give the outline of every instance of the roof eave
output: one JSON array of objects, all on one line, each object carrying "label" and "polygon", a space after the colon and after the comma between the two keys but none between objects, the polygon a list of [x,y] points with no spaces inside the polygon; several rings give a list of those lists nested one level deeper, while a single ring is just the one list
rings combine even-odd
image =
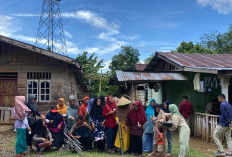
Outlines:
[{"label": "roof eave", "polygon": [[195,67],[197,68],[193,67],[184,67],[184,71],[193,72],[205,73],[218,74],[218,70],[216,69],[211,69],[203,68],[199,68]]},{"label": "roof eave", "polygon": [[173,61],[164,56],[158,52],[156,52],[158,58],[162,59],[167,62],[176,67],[180,70],[184,70],[184,67]]},{"label": "roof eave", "polygon": [[13,45],[21,48],[26,49],[30,51],[35,52],[39,54],[43,54],[42,55],[50,57],[55,59],[60,60],[67,63],[75,66],[76,68],[81,69],[81,67],[79,63],[79,62],[72,58],[55,53],[50,52],[46,50],[40,48],[30,44],[26,43],[13,39],[0,35],[0,41],[5,42],[5,43]]}]

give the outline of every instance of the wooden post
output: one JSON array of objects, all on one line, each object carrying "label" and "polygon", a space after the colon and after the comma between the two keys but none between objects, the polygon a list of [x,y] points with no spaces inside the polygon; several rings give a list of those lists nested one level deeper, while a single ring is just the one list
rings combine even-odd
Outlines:
[{"label": "wooden post", "polygon": [[209,118],[207,113],[206,116],[206,141],[209,142]]},{"label": "wooden post", "polygon": [[196,134],[197,130],[197,115],[198,114],[194,113],[194,136],[197,136],[197,132]]}]

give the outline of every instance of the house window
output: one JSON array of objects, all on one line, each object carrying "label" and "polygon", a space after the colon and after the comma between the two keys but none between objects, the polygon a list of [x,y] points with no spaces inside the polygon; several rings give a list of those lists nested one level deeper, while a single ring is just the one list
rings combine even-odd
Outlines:
[{"label": "house window", "polygon": [[50,81],[48,80],[40,80],[40,99],[39,97],[40,102],[49,102],[50,100],[50,94],[51,96],[50,92],[51,94],[50,89]]},{"label": "house window", "polygon": [[28,80],[27,83],[27,96],[30,94],[34,94],[36,97],[36,101],[38,101],[38,80]]},{"label": "house window", "polygon": [[29,94],[33,94],[36,95],[36,101],[43,102],[50,102],[51,98],[51,90],[50,86],[51,73],[49,72],[28,72],[27,75],[28,82],[27,87],[27,97]]}]

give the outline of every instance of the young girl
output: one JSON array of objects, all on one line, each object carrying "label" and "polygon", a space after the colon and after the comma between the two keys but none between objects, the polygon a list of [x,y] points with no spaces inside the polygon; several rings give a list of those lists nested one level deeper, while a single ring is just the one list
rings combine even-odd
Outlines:
[{"label": "young girl", "polygon": [[33,135],[33,143],[36,148],[37,148],[37,152],[39,153],[41,152],[41,148],[46,149],[47,149],[51,148],[52,142],[52,137],[51,133],[46,126],[42,120],[40,119],[41,120],[37,120],[34,124],[34,131],[32,137]]},{"label": "young girl", "polygon": [[31,132],[31,128],[29,127],[28,120],[28,115],[30,111],[28,107],[24,104],[25,100],[25,96],[16,96],[15,99],[15,105],[13,110],[14,114],[15,119],[16,117],[15,127],[17,131],[16,151],[16,157],[19,157],[23,155],[28,154],[28,149],[26,139],[26,131],[28,130],[30,135]]},{"label": "young girl", "polygon": [[162,126],[158,126],[157,130],[158,128],[157,133],[158,133],[157,140],[157,146],[158,144],[157,150],[159,154],[160,157],[164,156],[163,155],[164,143],[163,128]]},{"label": "young girl", "polygon": [[127,123],[125,128],[125,132],[127,130],[127,126],[130,126],[130,147],[131,155],[143,156],[142,155],[142,142],[143,130],[143,126],[147,120],[143,106],[141,102],[137,101],[134,104],[133,109],[129,112],[128,117]]}]

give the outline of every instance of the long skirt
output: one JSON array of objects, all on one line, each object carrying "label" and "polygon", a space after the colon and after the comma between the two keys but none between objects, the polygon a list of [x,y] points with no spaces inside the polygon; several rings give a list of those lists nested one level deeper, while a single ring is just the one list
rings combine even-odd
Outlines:
[{"label": "long skirt", "polygon": [[154,133],[144,133],[143,142],[143,151],[146,152],[151,152],[153,149],[153,141]]},{"label": "long skirt", "polygon": [[190,133],[190,129],[188,125],[187,124],[179,128],[179,138],[180,152],[179,157],[186,157],[188,153],[189,149],[189,143]]},{"label": "long skirt", "polygon": [[[124,123],[120,123],[121,129],[122,134],[123,146],[124,151],[127,151],[129,149],[130,143],[130,129],[129,126],[126,132],[125,129],[122,129],[126,126],[125,125]],[[118,128],[118,129],[115,142],[115,147],[120,148],[121,148],[120,142],[119,127]]]},{"label": "long skirt", "polygon": [[142,136],[130,135],[130,142],[131,140],[130,148],[130,152],[134,154],[138,154],[141,155],[142,153]]},{"label": "long skirt", "polygon": [[15,129],[17,130],[17,134],[16,149],[16,154],[18,154],[28,151],[28,149],[26,139],[26,129]]},{"label": "long skirt", "polygon": [[53,140],[54,138],[53,142],[54,146],[59,149],[60,147],[61,149],[61,147],[64,143],[64,136],[63,132],[53,133],[54,132],[51,133],[52,135]]}]

